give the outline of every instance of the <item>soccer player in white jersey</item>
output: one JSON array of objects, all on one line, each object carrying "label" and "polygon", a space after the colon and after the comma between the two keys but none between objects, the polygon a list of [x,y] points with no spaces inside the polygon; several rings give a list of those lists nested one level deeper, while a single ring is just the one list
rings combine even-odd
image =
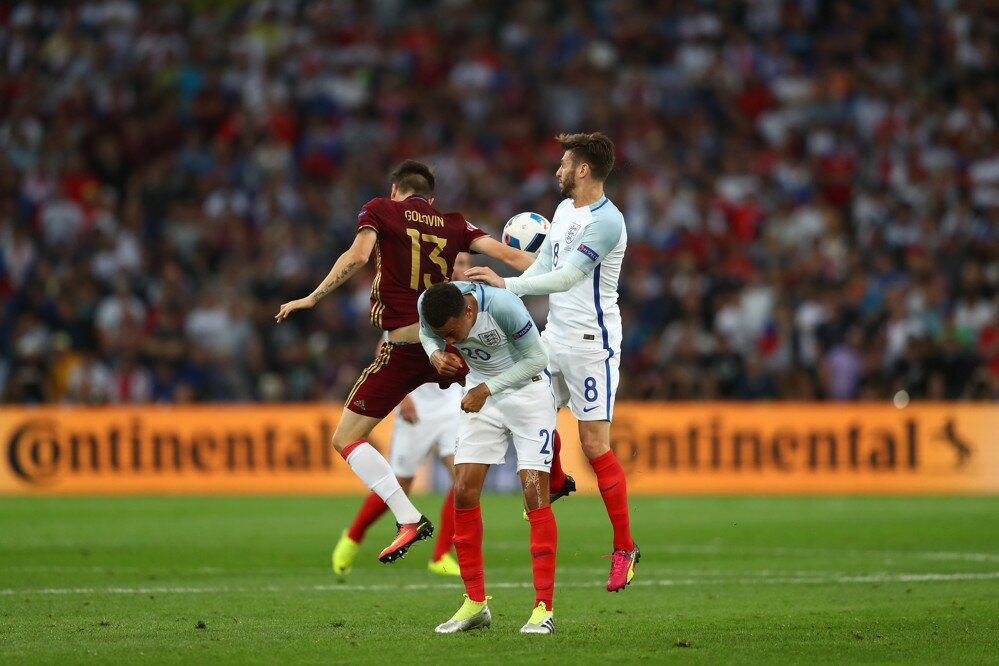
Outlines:
[{"label": "soccer player in white jersey", "polygon": [[[462,395],[461,387],[455,384],[443,390],[434,384],[424,384],[406,396],[396,409],[390,446],[389,463],[404,493],[409,493],[418,467],[435,451],[453,478],[453,464],[457,433],[457,416]],[[365,499],[348,528],[344,530],[332,553],[332,567],[335,574],[342,575],[349,573],[362,541],[369,527],[387,511],[388,505],[372,491]],[[460,575],[458,563],[451,554],[454,531],[453,486],[448,492],[442,505],[433,552],[428,567],[430,572],[445,575]],[[460,279],[471,264],[469,253],[461,252],[455,259],[452,279]]]},{"label": "soccer player in white jersey", "polygon": [[548,320],[542,338],[548,355],[553,387],[559,407],[567,405],[578,420],[581,445],[597,477],[598,486],[613,527],[613,551],[607,590],[620,591],[631,581],[641,553],[631,536],[625,473],[610,446],[610,426],[618,383],[622,334],[617,286],[628,239],[622,214],[604,193],[604,183],[614,164],[614,146],[610,139],[599,132],[590,134],[562,134],[555,138],[564,150],[556,176],[561,193],[565,198],[556,209],[548,236],[538,252],[537,260],[520,277],[503,279],[485,266],[466,270],[466,278],[507,289],[517,295],[550,295]]},{"label": "soccer player in white jersey", "polygon": [[485,592],[482,549],[483,528],[479,502],[483,484],[489,465],[503,464],[510,437],[517,452],[517,464],[530,524],[530,548],[536,597],[532,615],[520,632],[546,634],[555,632],[552,607],[558,529],[549,502],[549,471],[552,460],[556,410],[549,379],[545,372],[548,359],[537,328],[522,301],[508,291],[462,281],[431,286],[420,298],[421,342],[438,372],[445,376],[461,368],[461,360],[445,351],[446,345],[455,345],[469,367],[455,456],[455,524],[454,543],[467,594],[456,614],[436,628],[437,633],[452,633],[486,627],[492,622]]}]

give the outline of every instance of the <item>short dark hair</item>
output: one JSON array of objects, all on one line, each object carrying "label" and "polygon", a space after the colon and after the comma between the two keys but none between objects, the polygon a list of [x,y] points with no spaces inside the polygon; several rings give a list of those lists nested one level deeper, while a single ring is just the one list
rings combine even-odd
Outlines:
[{"label": "short dark hair", "polygon": [[458,287],[450,283],[438,283],[430,287],[422,297],[421,314],[426,323],[433,328],[438,328],[442,326],[453,317],[461,317],[465,307],[465,299]]},{"label": "short dark hair", "polygon": [[435,177],[429,166],[414,160],[405,160],[394,169],[390,176],[390,182],[395,185],[403,193],[411,193],[419,196],[428,197],[433,195],[435,187]]},{"label": "short dark hair", "polygon": [[586,162],[589,166],[594,178],[602,182],[607,178],[614,165],[614,144],[607,136],[599,132],[570,134],[564,133],[557,135],[556,139],[563,149],[571,152],[576,162]]}]

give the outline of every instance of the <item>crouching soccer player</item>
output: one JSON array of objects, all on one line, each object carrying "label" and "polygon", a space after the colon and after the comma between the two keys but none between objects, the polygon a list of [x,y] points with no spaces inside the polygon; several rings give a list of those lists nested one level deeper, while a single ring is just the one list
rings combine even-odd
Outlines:
[{"label": "crouching soccer player", "polygon": [[556,416],[554,400],[545,370],[548,358],[535,325],[521,299],[505,290],[460,281],[431,286],[420,298],[421,340],[433,365],[443,375],[461,366],[461,359],[445,351],[446,345],[455,345],[469,366],[469,388],[461,403],[462,412],[455,456],[455,526],[454,543],[466,592],[464,603],[450,619],[436,627],[437,633],[452,633],[487,627],[492,622],[485,592],[482,546],[483,528],[479,504],[482,487],[489,465],[503,463],[510,436],[517,451],[517,463],[530,523],[530,545],[536,600],[531,617],[520,633],[555,633],[552,605],[558,528],[549,503],[549,472],[553,456],[552,441]]}]

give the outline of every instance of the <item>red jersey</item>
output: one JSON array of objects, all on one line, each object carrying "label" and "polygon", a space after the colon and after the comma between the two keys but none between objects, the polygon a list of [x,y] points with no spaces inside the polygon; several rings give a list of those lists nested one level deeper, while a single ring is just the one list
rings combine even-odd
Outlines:
[{"label": "red jersey", "polygon": [[487,234],[465,220],[461,213],[439,213],[425,198],[413,195],[400,202],[385,198],[376,198],[364,205],[359,213],[357,229],[370,228],[376,232],[376,274],[371,291],[371,322],[377,328],[391,330],[418,322],[417,301],[421,293],[432,285],[450,280],[458,252],[470,252],[470,245],[474,240]]}]

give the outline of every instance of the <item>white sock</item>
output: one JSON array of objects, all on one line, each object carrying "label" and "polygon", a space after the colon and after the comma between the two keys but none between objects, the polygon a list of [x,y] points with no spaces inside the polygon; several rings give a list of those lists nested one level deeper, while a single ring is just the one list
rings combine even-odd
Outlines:
[{"label": "white sock", "polygon": [[414,523],[420,520],[421,514],[403,491],[389,464],[377,450],[368,443],[364,442],[356,446],[349,454],[346,460],[356,475],[386,503],[400,524]]}]

